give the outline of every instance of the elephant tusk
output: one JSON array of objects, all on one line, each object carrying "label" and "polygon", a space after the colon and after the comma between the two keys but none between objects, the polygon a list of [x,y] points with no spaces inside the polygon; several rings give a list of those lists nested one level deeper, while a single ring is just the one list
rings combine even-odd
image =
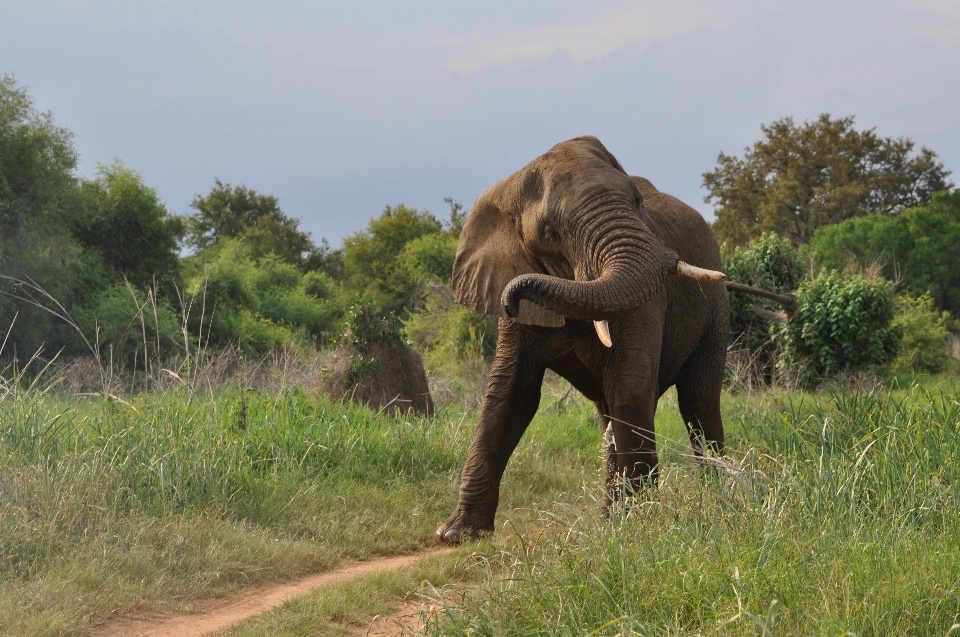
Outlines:
[{"label": "elephant tusk", "polygon": [[677,276],[703,282],[719,282],[726,280],[726,275],[722,272],[702,268],[688,264],[682,261],[678,261],[674,273]]},{"label": "elephant tusk", "polygon": [[610,334],[608,321],[603,320],[601,321],[594,321],[595,330],[602,344],[609,348],[613,345],[612,339]]}]

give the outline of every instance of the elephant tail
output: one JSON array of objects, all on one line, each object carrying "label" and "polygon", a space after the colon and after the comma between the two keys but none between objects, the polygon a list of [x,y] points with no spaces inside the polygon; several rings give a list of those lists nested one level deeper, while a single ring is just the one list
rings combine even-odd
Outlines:
[{"label": "elephant tail", "polygon": [[797,310],[796,301],[794,295],[790,294],[779,294],[731,281],[725,281],[725,285],[728,291],[735,291],[765,298],[773,301],[779,304],[784,308],[785,316],[771,313],[774,316],[765,316],[769,319],[775,318],[784,321],[793,317]]}]

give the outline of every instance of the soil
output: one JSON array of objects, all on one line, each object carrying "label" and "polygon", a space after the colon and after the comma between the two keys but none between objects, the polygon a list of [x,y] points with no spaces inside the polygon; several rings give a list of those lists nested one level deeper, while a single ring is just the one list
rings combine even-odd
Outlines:
[{"label": "soil", "polygon": [[[296,597],[304,595],[324,586],[379,572],[396,570],[429,556],[450,552],[452,548],[429,551],[417,554],[383,558],[352,564],[340,569],[314,575],[289,583],[259,588],[219,602],[200,612],[149,619],[121,618],[109,622],[94,633],[98,637],[205,637],[217,634],[250,617],[266,611]],[[400,611],[392,615],[375,618],[370,627],[359,631],[358,635],[380,636],[410,634],[416,631],[421,622],[421,610],[429,613],[432,609],[408,602]]]}]

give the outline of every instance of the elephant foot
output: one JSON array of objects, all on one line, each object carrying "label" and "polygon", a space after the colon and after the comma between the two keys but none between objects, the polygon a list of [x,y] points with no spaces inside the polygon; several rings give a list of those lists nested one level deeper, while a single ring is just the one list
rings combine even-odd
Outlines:
[{"label": "elephant foot", "polygon": [[436,537],[442,542],[450,544],[458,544],[491,534],[495,528],[492,521],[486,522],[478,521],[478,516],[473,516],[458,510],[436,530]]}]

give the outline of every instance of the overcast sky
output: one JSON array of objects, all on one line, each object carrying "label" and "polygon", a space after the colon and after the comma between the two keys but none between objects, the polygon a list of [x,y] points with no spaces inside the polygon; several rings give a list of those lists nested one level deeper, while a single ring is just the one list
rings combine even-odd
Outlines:
[{"label": "overcast sky", "polygon": [[140,172],[173,213],[188,213],[193,196],[208,193],[216,178],[278,196],[285,213],[301,218],[304,228],[336,245],[390,205],[403,203],[447,217],[446,195],[469,206],[484,189],[563,140],[586,133],[598,136],[631,174],[642,175],[712,218],[701,184],[703,172],[713,169],[718,153],[738,154],[760,137],[760,125],[789,115],[799,122],[824,113],[855,116],[858,128],[875,128],[880,136],[907,137],[934,150],[949,170],[960,171],[960,2],[821,2],[464,0],[294,1],[0,1],[0,72],[29,87],[38,107],[75,133],[83,176],[117,157]]}]

